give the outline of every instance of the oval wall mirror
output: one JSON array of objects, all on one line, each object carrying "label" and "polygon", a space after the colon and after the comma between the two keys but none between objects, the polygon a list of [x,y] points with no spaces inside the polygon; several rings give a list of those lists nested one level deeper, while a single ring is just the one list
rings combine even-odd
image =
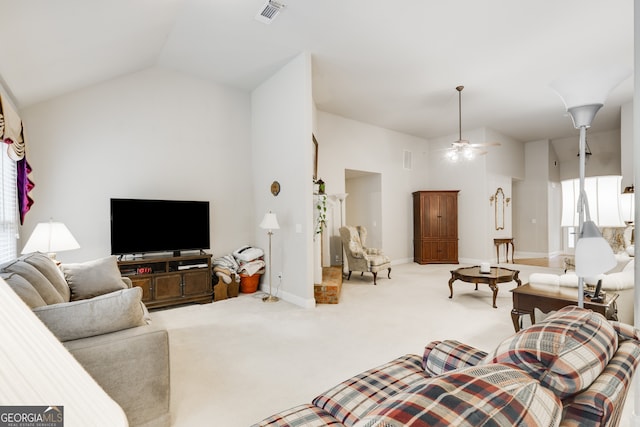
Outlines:
[{"label": "oval wall mirror", "polygon": [[495,194],[495,230],[503,230],[505,226],[504,225],[505,200],[505,196],[501,187],[499,187]]}]

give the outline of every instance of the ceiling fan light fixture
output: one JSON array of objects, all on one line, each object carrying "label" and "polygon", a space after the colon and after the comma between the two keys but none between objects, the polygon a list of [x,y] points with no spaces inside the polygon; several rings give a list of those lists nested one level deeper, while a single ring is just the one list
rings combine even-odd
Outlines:
[{"label": "ceiling fan light fixture", "polygon": [[459,104],[459,129],[458,140],[454,141],[449,149],[447,150],[446,157],[450,162],[456,162],[461,159],[468,160],[473,160],[478,155],[488,154],[486,150],[476,151],[479,147],[494,145],[501,145],[498,143],[472,144],[467,140],[462,139],[461,112],[461,93],[465,86],[460,85],[455,88],[458,92]]},{"label": "ceiling fan light fixture", "polygon": [[458,151],[454,148],[452,148],[448,150],[446,154],[446,157],[449,161],[454,163],[458,161],[459,159],[459,155]]}]

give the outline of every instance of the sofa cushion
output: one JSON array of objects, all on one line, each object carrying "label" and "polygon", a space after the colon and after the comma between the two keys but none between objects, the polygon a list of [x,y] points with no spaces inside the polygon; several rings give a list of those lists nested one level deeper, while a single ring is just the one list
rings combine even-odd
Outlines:
[{"label": "sofa cushion", "polygon": [[35,252],[24,256],[20,258],[27,263],[33,266],[46,277],[62,297],[65,302],[70,301],[70,289],[60,269],[52,259],[46,254],[38,252]]},{"label": "sofa cushion", "polygon": [[314,399],[312,403],[328,412],[339,421],[347,426],[351,426],[378,404],[402,390],[406,388],[412,383],[428,376],[423,372],[421,357],[417,355],[405,355],[381,366],[368,370],[337,385]]},{"label": "sofa cushion", "polygon": [[0,278],[4,279],[6,282],[21,299],[31,308],[39,307],[46,305],[46,303],[39,294],[28,281],[18,274],[9,272],[0,273]]},{"label": "sofa cushion", "polygon": [[487,356],[486,352],[476,349],[473,347],[454,340],[446,340],[444,341],[434,341],[426,346],[423,356],[422,365],[426,373],[430,376],[436,376],[453,370],[477,365]]},{"label": "sofa cushion", "polygon": [[625,340],[621,337],[621,344],[614,356],[608,364],[603,372],[589,388],[583,392],[564,400],[563,404],[564,408],[563,426],[571,427],[616,425],[615,419],[619,420],[622,410],[622,405],[626,398],[631,379],[640,358],[640,347],[637,341]]},{"label": "sofa cushion", "polygon": [[115,291],[127,288],[121,277],[117,264],[117,258],[114,256],[107,257],[81,263],[62,264],[62,270],[66,280],[71,290],[71,301],[89,298]]},{"label": "sofa cushion", "polygon": [[562,405],[558,397],[524,372],[511,366],[502,364],[492,364],[461,369],[441,376],[425,379],[386,400],[356,423],[355,427],[425,426],[460,426],[464,427],[489,426],[559,426],[562,413]]},{"label": "sofa cushion", "polygon": [[19,258],[18,258],[0,266],[0,270],[7,272],[12,272],[21,276],[29,282],[47,304],[55,304],[65,302],[64,298],[47,278],[35,267]]},{"label": "sofa cushion", "polygon": [[538,380],[562,399],[579,392],[589,387],[606,366],[618,347],[618,337],[612,325],[601,315],[590,310],[569,305],[559,310],[542,321],[522,330],[504,341],[484,359],[484,363],[502,363],[514,365],[523,370]]},{"label": "sofa cushion", "polygon": [[146,319],[147,313],[144,305],[141,301],[142,295],[142,288],[135,287],[110,293],[89,299],[74,301],[35,308],[34,312],[59,340],[65,341],[83,338],[117,331],[147,324]]},{"label": "sofa cushion", "polygon": [[258,423],[251,426],[252,427],[322,427],[330,426],[336,427],[345,426],[337,421],[328,413],[322,409],[310,404],[302,404],[276,414]]}]

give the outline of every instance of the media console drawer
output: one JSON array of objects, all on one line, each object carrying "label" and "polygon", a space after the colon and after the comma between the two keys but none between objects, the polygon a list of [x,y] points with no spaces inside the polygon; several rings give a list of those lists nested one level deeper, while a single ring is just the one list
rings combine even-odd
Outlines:
[{"label": "media console drawer", "polygon": [[208,303],[213,301],[211,262],[212,255],[208,254],[204,255],[153,257],[139,259],[118,261],[118,265],[122,275],[131,279],[134,286],[142,287],[143,292],[143,301],[149,309],[195,302],[200,303]]}]

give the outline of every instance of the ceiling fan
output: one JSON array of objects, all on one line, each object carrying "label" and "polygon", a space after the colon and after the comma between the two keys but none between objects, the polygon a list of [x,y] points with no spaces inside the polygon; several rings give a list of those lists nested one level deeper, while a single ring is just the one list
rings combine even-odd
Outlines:
[{"label": "ceiling fan", "polygon": [[456,87],[459,97],[459,139],[453,142],[447,152],[447,158],[452,161],[458,161],[461,157],[467,160],[471,160],[477,155],[482,155],[487,154],[487,151],[482,148],[484,147],[495,146],[499,146],[501,143],[471,143],[467,140],[462,139],[461,122],[461,93],[464,88],[465,87],[461,85]]}]

